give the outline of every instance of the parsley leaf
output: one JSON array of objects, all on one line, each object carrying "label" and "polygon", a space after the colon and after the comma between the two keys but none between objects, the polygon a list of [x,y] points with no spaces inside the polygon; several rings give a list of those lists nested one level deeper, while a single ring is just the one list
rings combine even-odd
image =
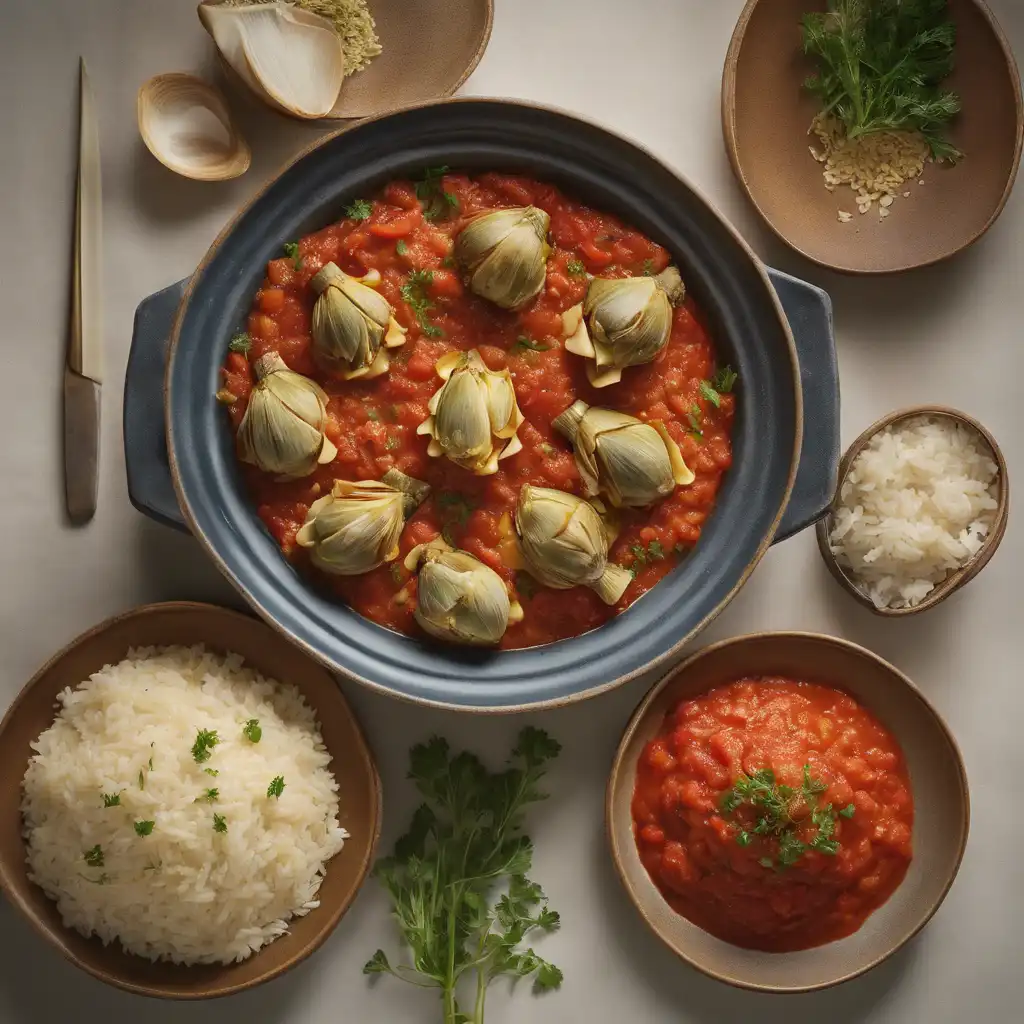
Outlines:
[{"label": "parsley leaf", "polygon": [[103,850],[101,846],[98,844],[92,848],[84,852],[83,857],[87,864],[91,867],[103,867],[105,862]]},{"label": "parsley leaf", "polygon": [[701,380],[699,384],[699,389],[703,398],[716,408],[720,408],[721,404],[721,399],[720,395],[709,382],[705,380]]},{"label": "parsley leaf", "polygon": [[205,790],[201,796],[196,798],[194,802],[197,803],[203,801],[209,802],[211,803],[219,799],[219,789],[215,788],[210,788]]},{"label": "parsley leaf", "polygon": [[528,351],[540,352],[549,351],[552,346],[535,341],[524,335],[519,335],[510,350],[510,354],[520,351]]},{"label": "parsley leaf", "polygon": [[274,797],[279,799],[282,794],[285,787],[283,776],[277,776],[272,781],[268,787],[267,792],[267,797]]},{"label": "parsley leaf", "polygon": [[369,218],[373,211],[373,206],[372,202],[362,199],[357,199],[345,209],[346,215],[350,218],[357,221],[361,221]]},{"label": "parsley leaf", "polygon": [[244,736],[251,742],[255,744],[259,742],[262,736],[262,730],[258,719],[250,719],[245,724],[242,731]]},{"label": "parsley leaf", "polygon": [[104,808],[107,808],[120,805],[120,793],[110,794],[102,794]]},{"label": "parsley leaf", "polygon": [[407,244],[404,239],[399,239],[396,244],[396,252],[399,256],[403,256],[407,254],[408,250]]},{"label": "parsley leaf", "polygon": [[[527,877],[532,861],[532,845],[521,829],[527,805],[546,798],[539,785],[549,761],[559,753],[560,745],[539,729],[527,727],[522,731],[506,768],[492,773],[470,752],[452,755],[446,740],[436,737],[411,749],[410,774],[424,800],[413,816],[409,831],[396,842],[393,854],[378,862],[374,873],[389,894],[402,935],[415,966],[396,965],[379,949],[363,967],[366,974],[389,974],[418,986],[440,989],[446,1022],[482,1024],[488,985],[502,975],[516,978],[532,976],[537,994],[560,986],[563,972],[522,944],[529,934],[551,932],[559,926],[559,915],[548,908],[544,891]],[[475,980],[476,992],[472,1017],[460,1008],[458,989],[462,977]]]},{"label": "parsley leaf", "polygon": [[407,280],[400,288],[400,293],[403,299],[410,307],[424,335],[428,337],[438,337],[443,335],[442,329],[430,322],[429,311],[434,308],[434,304],[429,297],[429,289],[433,282],[433,271],[418,269],[411,272]]},{"label": "parsley leaf", "polygon": [[450,171],[447,165],[424,169],[424,178],[415,184],[415,192],[422,205],[424,218],[428,220],[444,219],[459,212],[459,202],[455,195],[444,190],[442,177]]},{"label": "parsley leaf", "polygon": [[141,837],[149,836],[152,832],[156,822],[152,820],[134,821],[134,829],[137,835]]},{"label": "parsley leaf", "polygon": [[697,403],[693,403],[687,415],[687,420],[690,427],[690,433],[694,438],[699,440],[703,438],[703,414],[701,408]]},{"label": "parsley leaf", "polygon": [[654,264],[652,259],[645,259],[643,262],[642,272],[644,276],[654,276]]},{"label": "parsley leaf", "polygon": [[568,261],[566,265],[566,269],[569,274],[573,276],[586,276],[586,268],[584,263],[577,259]]},{"label": "parsley leaf", "polygon": [[208,775],[215,777],[219,775],[219,771],[215,769],[209,768],[204,768],[203,771]]},{"label": "parsley leaf", "polygon": [[239,332],[234,335],[230,341],[228,347],[231,352],[242,354],[247,354],[251,348],[251,340],[249,335],[243,332]]},{"label": "parsley leaf", "polygon": [[840,816],[849,819],[854,817],[856,809],[854,804],[850,803],[838,812]]},{"label": "parsley leaf", "polygon": [[303,259],[299,252],[299,248],[298,243],[286,243],[282,246],[286,256],[293,260],[293,268],[297,271],[301,270],[303,265]]},{"label": "parsley leaf", "polygon": [[209,760],[212,754],[212,751],[219,741],[216,730],[198,730],[197,738],[192,747],[191,752],[196,763],[199,764]]},{"label": "parsley leaf", "polygon": [[719,395],[731,393],[739,374],[732,370],[731,366],[726,365],[717,369],[710,381],[710,385]]},{"label": "parsley leaf", "polygon": [[227,833],[227,824],[224,816],[216,813],[213,814],[213,828],[215,832],[222,833]]}]

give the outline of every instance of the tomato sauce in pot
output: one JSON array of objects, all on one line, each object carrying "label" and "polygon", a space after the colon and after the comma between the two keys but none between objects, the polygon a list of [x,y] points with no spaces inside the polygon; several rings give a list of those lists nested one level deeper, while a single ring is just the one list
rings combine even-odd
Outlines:
[{"label": "tomato sauce in pot", "polygon": [[[500,573],[524,608],[524,620],[509,627],[500,646],[514,648],[544,644],[595,629],[656,585],[697,543],[732,457],[730,438],[736,396],[723,393],[713,402],[701,386],[718,368],[716,351],[699,309],[689,297],[675,310],[670,342],[652,364],[625,369],[621,383],[596,390],[589,385],[583,359],[564,351],[561,313],[583,300],[588,273],[608,277],[658,273],[670,263],[668,251],[613,217],[568,198],[553,186],[522,177],[491,173],[472,177],[446,173],[441,182],[458,214],[450,219],[428,219],[412,181],[393,181],[352,216],[298,241],[297,255],[271,261],[249,317],[250,352],[228,354],[223,370],[223,388],[237,399],[228,408],[234,428],[241,422],[253,383],[252,362],[275,350],[290,368],[317,381],[330,395],[326,433],[339,450],[335,461],[298,480],[281,481],[246,464],[242,469],[259,516],[289,558],[364,616],[394,630],[414,634],[415,580],[401,562],[412,547],[441,534]],[[523,483],[583,493],[570,446],[550,425],[576,399],[664,423],[696,478],[650,510],[622,510],[622,529],[611,549],[611,560],[633,571],[635,578],[616,607],[607,607],[590,589],[552,590],[508,567],[509,518]],[[313,500],[329,491],[334,479],[377,480],[391,467],[431,484],[432,495],[405,524],[399,559],[358,577],[328,576],[311,567],[294,538]],[[489,369],[509,369],[525,422],[519,430],[523,451],[501,462],[496,475],[476,476],[445,459],[427,456],[428,438],[415,433],[441,383],[434,364],[445,352],[477,348]],[[392,350],[390,372],[368,381],[336,381],[318,370],[311,357],[312,276],[329,261],[355,276],[376,269],[381,275],[380,289],[408,334],[405,346]],[[451,256],[453,240],[470,217],[487,210],[533,204],[549,213],[551,250],[544,290],[519,312],[507,312],[469,293]],[[421,315],[403,298],[402,287],[415,269],[432,272]]]},{"label": "tomato sauce in pot", "polygon": [[681,703],[668,714],[658,735],[647,744],[639,761],[632,807],[635,837],[643,866],[673,909],[713,935],[739,946],[773,952],[802,950],[850,935],[900,886],[911,860],[914,806],[906,764],[898,744],[884,727],[848,695],[828,687],[782,678],[745,678]]}]

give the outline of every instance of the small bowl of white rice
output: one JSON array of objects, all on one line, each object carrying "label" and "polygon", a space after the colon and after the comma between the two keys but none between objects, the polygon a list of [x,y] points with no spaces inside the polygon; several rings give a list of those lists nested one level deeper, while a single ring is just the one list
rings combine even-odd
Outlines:
[{"label": "small bowl of white rice", "polygon": [[840,465],[837,492],[828,515],[816,525],[819,549],[833,577],[863,605],[881,616],[903,616],[931,609],[975,577],[994,554],[1005,532],[1009,506],[1009,485],[1005,460],[994,438],[977,420],[953,408],[925,406],[894,412],[871,426],[851,445]]},{"label": "small bowl of white rice", "polygon": [[70,960],[100,979],[137,993],[170,998],[205,998],[233,993],[273,978],[314,952],[337,925],[371,867],[380,827],[380,784],[361,730],[332,676],[269,627],[246,615],[207,605],[177,603],[147,606],[110,620],[74,641],[39,671],[17,698],[0,726],[6,768],[0,787],[0,887],[31,924]]}]

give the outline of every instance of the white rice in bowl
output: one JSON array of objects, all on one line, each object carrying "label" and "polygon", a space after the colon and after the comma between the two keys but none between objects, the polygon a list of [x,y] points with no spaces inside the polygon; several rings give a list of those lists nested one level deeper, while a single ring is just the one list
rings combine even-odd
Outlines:
[{"label": "white rice in bowl", "polygon": [[829,536],[831,550],[859,588],[879,608],[916,607],[944,578],[976,556],[988,536],[998,504],[998,468],[988,444],[976,431],[949,417],[923,416],[892,425],[877,433],[856,457],[842,485]]},{"label": "white rice in bowl", "polygon": [[[132,650],[121,663],[103,668],[78,687],[61,692],[56,721],[37,739],[24,780],[23,811],[30,877],[56,902],[65,925],[146,958],[186,964],[241,961],[288,930],[288,920],[318,907],[317,894],[329,859],[339,851],[348,835],[338,824],[338,789],[313,712],[296,689],[261,677],[237,655],[219,656],[199,646]],[[198,741],[200,731],[216,734],[216,743]]]}]

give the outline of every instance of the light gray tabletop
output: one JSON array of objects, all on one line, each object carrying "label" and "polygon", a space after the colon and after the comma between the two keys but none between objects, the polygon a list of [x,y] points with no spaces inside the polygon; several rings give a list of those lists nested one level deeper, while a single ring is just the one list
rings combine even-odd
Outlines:
[{"label": "light gray tabletop", "polygon": [[[195,16],[195,0],[2,0],[0,15],[0,349],[6,374],[0,407],[0,702],[4,707],[51,652],[107,615],[147,601],[180,598],[238,602],[193,541],[145,520],[128,503],[121,443],[121,391],[135,307],[141,298],[189,274],[227,218],[280,164],[322,130],[280,119],[235,93],[231,98],[255,154],[250,172],[234,183],[204,184],[179,179],[153,161],[135,131],[135,91],[149,75],[177,69],[214,73],[210,45]],[[780,998],[733,991],[683,966],[646,931],[619,887],[605,848],[602,813],[605,777],[620,730],[647,686],[644,680],[574,708],[531,717],[563,741],[565,750],[550,780],[554,798],[532,815],[536,875],[563,916],[563,930],[543,943],[543,952],[566,971],[562,992],[539,999],[499,987],[489,1002],[489,1020],[601,1024],[630,1020],[716,1024],[793,1023],[1017,1021],[1024,869],[1019,780],[1024,775],[1021,601],[1017,585],[1024,552],[1024,518],[1012,517],[1004,545],[983,576],[937,610],[909,621],[880,621],[856,605],[826,574],[810,531],[774,548],[705,640],[773,627],[821,630],[862,642],[907,671],[948,719],[963,749],[972,785],[972,835],[958,881],[935,919],[917,941],[871,974],[832,992]],[[999,437],[1013,474],[1024,477],[1024,348],[1021,341],[1023,190],[1019,188],[988,238],[954,263],[892,280],[847,280],[816,269],[775,243],[747,205],[729,171],[719,128],[719,83],[724,55],[741,0],[498,0],[492,43],[465,93],[527,98],[577,111],[639,139],[702,188],[771,264],[826,287],[834,298],[842,375],[844,442],[887,410],[917,402],[946,403],[976,414]],[[57,1021],[334,1024],[346,1020],[435,1022],[440,1011],[430,995],[385,979],[371,990],[360,972],[377,946],[394,948],[395,936],[381,892],[370,882],[323,950],[289,975],[249,994],[205,1005],[158,1004],[109,989],[69,966],[0,902],[0,1023],[53,1024]],[[59,398],[68,310],[78,54],[89,62],[99,110],[105,191],[106,357],[99,511],[92,525],[76,531],[63,523]],[[467,717],[409,707],[345,684],[376,751],[385,785],[385,846],[405,827],[414,802],[404,776],[409,745],[435,731],[480,751],[505,749],[525,719]],[[1017,52],[1024,53],[1024,6],[1017,0],[991,0]]]}]

